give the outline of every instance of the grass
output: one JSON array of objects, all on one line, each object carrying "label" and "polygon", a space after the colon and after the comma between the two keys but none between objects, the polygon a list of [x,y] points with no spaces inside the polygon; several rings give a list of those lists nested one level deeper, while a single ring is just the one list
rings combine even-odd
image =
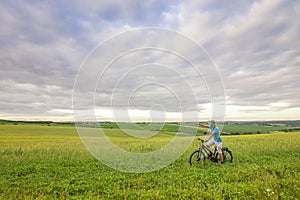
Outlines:
[{"label": "grass", "polygon": [[260,133],[268,133],[274,131],[289,131],[297,127],[292,127],[284,125],[280,126],[268,126],[264,125],[248,124],[233,124],[229,125],[225,124],[223,128],[223,131],[228,133],[235,134],[242,134],[249,133],[247,134]]},{"label": "grass", "polygon": [[[123,129],[127,129],[134,130],[132,129],[143,130],[161,131],[164,132],[180,132],[193,133],[198,128],[196,124],[186,123],[182,124],[172,123],[165,123],[167,124],[159,123],[150,123],[152,124],[146,123],[138,123],[134,124],[130,123],[101,123],[100,126],[101,128],[110,129],[117,129],[121,128]],[[203,133],[205,129],[199,128],[200,133]]]},{"label": "grass", "polygon": [[[158,171],[140,174],[119,172],[108,167],[93,158],[82,144],[74,128],[70,126],[6,125],[0,125],[0,199],[169,199],[173,198],[178,199],[299,199],[300,189],[300,155],[300,132],[275,132],[271,134],[228,136],[223,136],[224,145],[229,147],[233,152],[234,162],[223,165],[216,163],[208,162],[204,165],[190,167],[188,161],[189,155],[200,145],[196,139],[187,151],[174,163]],[[132,151],[146,151],[141,146],[147,144],[151,150],[161,147],[171,140],[174,134],[166,131],[145,140],[127,137],[120,131],[107,128],[106,132],[111,140],[118,145]]]},{"label": "grass", "polygon": [[[202,134],[208,130],[205,128],[199,127],[194,123],[189,123],[179,124],[175,123],[171,124],[152,124],[150,125],[146,123],[138,123],[133,125],[129,123],[120,123],[119,125],[116,123],[103,123],[99,125],[102,128],[115,129],[119,129],[119,126],[123,128],[134,129],[150,129],[154,131],[177,132],[184,132],[188,133],[195,132],[198,128],[198,134]],[[289,126],[284,124],[280,125],[272,125],[252,124],[224,124],[223,128],[222,130],[224,134],[229,135],[251,134],[255,134],[268,133],[275,131],[286,131],[284,132],[298,131],[300,130],[299,126]]]}]

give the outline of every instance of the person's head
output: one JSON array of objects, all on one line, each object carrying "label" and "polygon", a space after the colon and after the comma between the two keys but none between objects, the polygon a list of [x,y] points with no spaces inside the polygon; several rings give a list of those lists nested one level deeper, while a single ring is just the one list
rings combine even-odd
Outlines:
[{"label": "person's head", "polygon": [[209,122],[210,126],[214,127],[215,125],[215,120],[210,120]]}]

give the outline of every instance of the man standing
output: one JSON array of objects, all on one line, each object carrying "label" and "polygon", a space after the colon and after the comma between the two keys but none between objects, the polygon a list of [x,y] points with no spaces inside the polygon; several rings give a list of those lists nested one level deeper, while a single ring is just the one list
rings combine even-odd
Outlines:
[{"label": "man standing", "polygon": [[[210,151],[211,153],[211,146],[215,144],[218,152],[220,156],[221,163],[223,164],[224,162],[224,160],[222,152],[222,138],[220,136],[220,131],[218,127],[216,125],[214,120],[210,120],[212,121],[209,121],[210,125],[209,127],[208,125],[199,123],[199,125],[210,129],[210,133],[211,132],[207,139],[203,141],[207,142],[206,146]],[[209,139],[214,138],[211,140]]]}]

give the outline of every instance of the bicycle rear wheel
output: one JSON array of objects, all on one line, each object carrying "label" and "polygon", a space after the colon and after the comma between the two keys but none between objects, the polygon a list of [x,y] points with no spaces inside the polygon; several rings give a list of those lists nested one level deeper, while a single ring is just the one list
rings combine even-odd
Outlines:
[{"label": "bicycle rear wheel", "polygon": [[197,150],[193,152],[190,157],[189,161],[191,166],[194,164],[200,163],[199,162],[204,160],[205,158],[204,154],[200,151],[198,150]]},{"label": "bicycle rear wheel", "polygon": [[[223,147],[222,149],[223,157],[225,162],[232,162],[233,160],[232,152],[226,147]],[[220,157],[218,152],[216,152],[215,155],[215,159],[218,163],[220,161]]]}]

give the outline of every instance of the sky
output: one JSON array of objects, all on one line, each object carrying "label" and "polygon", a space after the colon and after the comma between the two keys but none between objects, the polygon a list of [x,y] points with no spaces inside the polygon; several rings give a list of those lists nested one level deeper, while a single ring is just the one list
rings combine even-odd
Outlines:
[{"label": "sky", "polygon": [[[134,121],[181,121],[183,113],[191,113],[189,120],[204,120],[213,117],[214,104],[220,100],[225,106],[224,120],[290,120],[300,119],[300,21],[300,2],[293,0],[263,0],[259,1],[249,0],[220,1],[212,0],[162,1],[158,0],[140,1],[129,0],[51,1],[37,1],[7,0],[0,3],[0,119],[74,121],[73,112],[81,116],[93,113],[100,120],[124,120],[124,116]],[[138,47],[139,45],[158,46],[164,45],[172,50],[171,52],[154,49],[130,52],[117,60],[106,70],[104,65],[98,64],[107,59],[114,59],[118,51]],[[202,77],[197,74],[197,70],[182,58],[176,55],[175,51],[180,52],[197,64]],[[148,33],[149,27],[165,30]],[[98,62],[96,66],[88,68],[94,62]],[[164,31],[169,37],[163,37]]]}]

